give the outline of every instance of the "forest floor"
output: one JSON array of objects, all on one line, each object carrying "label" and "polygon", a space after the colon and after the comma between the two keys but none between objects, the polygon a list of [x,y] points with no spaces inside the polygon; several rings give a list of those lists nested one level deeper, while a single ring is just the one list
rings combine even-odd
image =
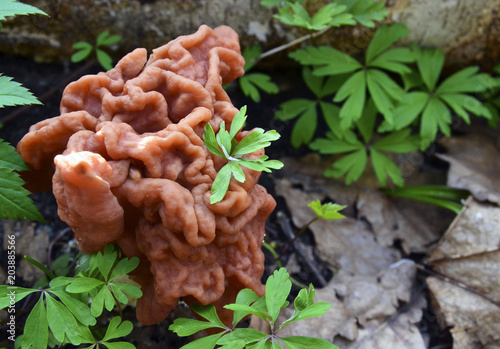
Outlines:
[{"label": "forest floor", "polygon": [[[293,237],[314,216],[307,204],[316,199],[348,206],[343,212],[348,218],[336,221],[316,221],[283,257],[282,261],[292,276],[303,284],[314,283],[318,300],[332,303],[330,311],[322,317],[291,326],[286,334],[315,336],[332,340],[340,348],[409,348],[500,348],[499,270],[500,264],[500,179],[499,132],[480,125],[456,125],[452,139],[442,139],[424,154],[415,153],[396,159],[403,173],[407,185],[432,184],[447,184],[470,190],[472,194],[459,216],[444,209],[408,200],[389,197],[379,191],[373,174],[367,173],[356,185],[346,186],[342,182],[324,178],[321,173],[332,162],[304,149],[293,149],[289,144],[289,137],[293,123],[282,123],[272,116],[282,101],[305,93],[298,82],[299,74],[276,72],[274,77],[283,92],[275,96],[263,96],[262,103],[256,104],[242,95],[236,85],[230,86],[228,92],[236,108],[248,104],[248,129],[258,126],[267,129],[276,129],[283,137],[267,150],[268,155],[285,163],[284,169],[261,177],[261,182],[279,203],[266,226],[266,241],[273,244],[278,252],[284,251]],[[70,77],[78,68],[80,75],[98,72],[98,66],[38,64],[27,59],[0,56],[0,72],[23,84],[42,100],[43,106],[8,108],[0,109],[0,121],[5,126],[0,131],[0,137],[15,146],[33,123],[58,115],[59,102],[66,83],[79,77]],[[31,195],[47,224],[4,221],[0,231],[0,242],[5,232],[21,232],[17,247],[19,253],[44,261],[56,258],[58,254],[70,251],[76,255],[77,247],[72,235],[57,215],[57,206],[51,192]],[[145,327],[137,323],[133,309],[128,307],[123,316],[135,323],[135,329],[127,339],[139,348],[177,348],[187,342],[167,330],[174,318],[190,314],[186,306],[179,306],[168,319],[157,325]],[[30,286],[41,276],[19,258],[19,278],[25,286]],[[266,279],[276,267],[276,261],[266,252]],[[0,267],[6,267],[6,253],[0,253]],[[5,332],[0,326],[0,347],[3,343]],[[29,298],[22,307],[29,308]]]}]

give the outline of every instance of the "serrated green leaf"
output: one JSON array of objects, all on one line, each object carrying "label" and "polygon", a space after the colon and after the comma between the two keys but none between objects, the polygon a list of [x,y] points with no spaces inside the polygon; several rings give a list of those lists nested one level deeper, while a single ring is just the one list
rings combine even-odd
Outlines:
[{"label": "serrated green leaf", "polygon": [[37,104],[41,104],[35,96],[27,89],[17,82],[13,81],[11,77],[5,76],[0,74],[0,108],[6,106],[24,105]]},{"label": "serrated green leaf", "polygon": [[11,169],[17,171],[23,171],[28,170],[28,168],[18,152],[16,152],[15,148],[8,143],[0,139],[0,168],[6,168]]},{"label": "serrated green leaf", "polygon": [[21,343],[23,348],[30,349],[28,348],[37,349],[45,349],[47,348],[49,333],[46,310],[43,299],[45,294],[41,293],[40,298],[32,309],[26,321],[24,329],[24,333],[23,338]]},{"label": "serrated green leaf", "polygon": [[15,0],[3,0],[0,4],[0,22],[11,16],[20,15],[39,14],[43,15],[48,16],[45,12],[33,6],[26,4],[18,2]]},{"label": "serrated green leaf", "polygon": [[25,288],[17,286],[0,285],[0,309],[4,309],[10,305],[12,291],[15,296],[15,301],[16,303],[20,301],[30,294],[35,292],[39,292],[39,290],[30,288]]},{"label": "serrated green leaf", "polygon": [[113,66],[112,65],[112,58],[104,51],[98,48],[96,48],[96,53],[97,59],[98,61],[105,70],[111,70]]},{"label": "serrated green leaf", "polygon": [[345,101],[340,110],[341,128],[345,130],[349,129],[355,121],[361,117],[365,102],[366,96],[366,90],[365,71],[359,71],[351,76],[337,92],[333,100],[335,102],[340,102]]},{"label": "serrated green leaf", "polygon": [[125,321],[121,322],[121,318],[118,316],[116,316],[111,319],[104,336],[102,340],[107,341],[118,338],[123,337],[129,334],[133,329],[133,324],[129,321]]},{"label": "serrated green leaf", "polygon": [[404,180],[401,173],[399,169],[393,161],[389,158],[371,147],[370,151],[370,155],[375,173],[379,182],[385,187],[387,184],[387,176],[392,180],[395,185],[399,186],[403,186]]},{"label": "serrated green leaf", "polygon": [[337,75],[347,73],[351,73],[362,68],[361,64],[353,58],[346,54],[329,46],[321,46],[319,47],[309,46],[304,49],[296,50],[288,55],[303,65],[311,65],[315,66],[314,70],[314,74],[319,76],[332,75]]},{"label": "serrated green leaf", "polygon": [[373,28],[375,25],[374,21],[381,21],[389,14],[389,10],[385,6],[385,2],[375,2],[372,0],[335,0],[334,2],[338,4],[346,6],[346,10],[353,15],[354,20],[355,20],[362,25],[368,27]]},{"label": "serrated green leaf", "polygon": [[333,25],[337,26],[343,24],[355,25],[355,21],[352,19],[352,15],[347,14],[342,15],[345,11],[346,7],[334,3],[330,3],[320,8],[313,16],[308,24],[307,29],[320,31],[325,28],[329,25]]},{"label": "serrated green leaf", "polygon": [[371,40],[366,52],[366,64],[369,65],[376,57],[395,43],[400,39],[408,35],[410,30],[404,25],[399,23],[395,23],[389,26],[381,26],[376,32]]},{"label": "serrated green leaf", "polygon": [[352,153],[346,155],[342,158],[333,163],[331,169],[325,171],[325,176],[328,177],[333,176],[331,177],[337,178],[341,177],[345,175],[345,183],[348,185],[358,180],[365,168],[367,163],[367,153],[363,146],[363,148],[356,151]]},{"label": "serrated green leaf", "polygon": [[334,345],[330,342],[326,340],[320,338],[316,338],[300,336],[291,336],[287,337],[281,337],[280,340],[290,349],[314,348],[317,349],[338,349],[338,347]]},{"label": "serrated green leaf", "polygon": [[313,107],[305,110],[303,114],[299,117],[295,124],[291,134],[291,143],[294,148],[299,148],[301,145],[310,143],[313,137],[317,127],[317,114],[316,105]]},{"label": "serrated green leaf", "polygon": [[308,205],[316,214],[319,219],[326,220],[333,220],[346,218],[341,214],[337,212],[347,207],[347,206],[335,204],[330,202],[328,203],[322,204],[319,199],[308,204]]},{"label": "serrated green leaf", "polygon": [[271,323],[274,324],[291,290],[291,281],[289,280],[289,276],[285,268],[281,268],[274,272],[268,279],[266,283],[266,297],[265,297],[268,313],[271,318]]},{"label": "serrated green leaf", "polygon": [[0,212],[0,219],[27,220],[45,222],[45,221],[31,199],[28,197],[31,193],[23,187],[24,182],[17,173],[10,169],[0,167],[0,205],[2,209]]}]

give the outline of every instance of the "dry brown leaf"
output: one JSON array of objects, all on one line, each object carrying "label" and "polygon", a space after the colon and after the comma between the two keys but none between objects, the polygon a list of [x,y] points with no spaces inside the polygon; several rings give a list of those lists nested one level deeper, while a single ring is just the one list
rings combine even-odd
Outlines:
[{"label": "dry brown leaf", "polygon": [[428,261],[432,269],[454,281],[446,282],[430,276],[427,280],[436,313],[442,327],[452,327],[451,331],[454,341],[454,348],[494,348],[500,344],[500,249],[500,208],[495,205],[477,202],[471,198],[466,203],[463,210],[450,227],[437,246],[431,251]]},{"label": "dry brown leaf", "polygon": [[438,157],[450,163],[450,167],[448,175],[448,186],[468,190],[480,201],[489,201],[500,205],[500,152],[496,145],[498,138],[498,134],[492,134],[490,130],[480,129],[477,131],[465,136],[458,136],[448,139],[444,145],[447,150],[447,154],[438,154]]}]

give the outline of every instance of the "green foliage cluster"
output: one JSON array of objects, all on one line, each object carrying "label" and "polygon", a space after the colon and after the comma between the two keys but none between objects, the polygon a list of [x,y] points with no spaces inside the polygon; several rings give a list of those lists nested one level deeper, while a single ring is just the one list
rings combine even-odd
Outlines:
[{"label": "green foliage cluster", "polygon": [[228,189],[230,181],[233,176],[238,181],[242,183],[245,181],[245,175],[242,170],[241,165],[256,171],[262,171],[271,172],[271,169],[279,169],[283,167],[283,163],[277,160],[268,160],[268,156],[262,156],[256,159],[248,158],[243,158],[243,156],[269,146],[272,141],[279,139],[280,135],[275,130],[271,130],[266,132],[260,128],[256,128],[242,139],[238,142],[235,138],[236,134],[242,129],[247,118],[246,113],[247,109],[245,105],[234,117],[230,127],[230,132],[226,130],[225,121],[221,122],[219,131],[216,136],[211,124],[207,123],[203,137],[207,149],[214,154],[226,160],[227,164],[220,169],[212,185],[210,201],[213,204],[221,201],[224,197]]},{"label": "green foliage cluster", "polygon": [[[224,325],[218,316],[213,305],[202,306],[198,305],[192,305],[192,310],[207,321],[183,318],[176,319],[169,328],[180,336],[189,336],[199,331],[207,329],[219,329],[221,332],[192,341],[181,349],[193,349],[202,348],[211,349],[217,347],[228,349],[260,349],[283,348],[282,344],[289,348],[300,348],[333,349],[338,348],[331,343],[323,339],[300,336],[279,337],[278,332],[290,323],[309,318],[323,315],[330,308],[330,304],[323,302],[314,303],[315,292],[312,285],[301,290],[294,301],[294,310],[292,315],[278,325],[277,321],[281,310],[290,304],[287,300],[292,286],[286,269],[281,268],[268,278],[266,285],[266,291],[265,296],[259,297],[251,289],[244,289],[239,292],[234,304],[224,305],[225,308],[233,311],[233,319],[231,328]],[[268,334],[250,328],[237,328],[238,323],[249,315],[254,315],[269,324],[272,333]]]},{"label": "green foliage cluster", "polygon": [[116,44],[121,41],[122,37],[118,35],[110,35],[110,31],[104,31],[97,36],[95,46],[85,41],[79,41],[72,45],[72,49],[77,50],[71,57],[71,60],[74,64],[82,61],[86,59],[95,51],[96,56],[98,61],[104,69],[108,70],[112,69],[112,59],[108,53],[101,48],[108,47]]},{"label": "green foliage cluster", "polygon": [[271,77],[267,74],[261,73],[248,72],[255,66],[256,60],[262,53],[262,48],[257,45],[253,46],[246,46],[242,53],[245,60],[244,71],[245,69],[245,75],[239,78],[238,81],[240,87],[244,95],[249,97],[256,103],[260,102],[261,98],[259,89],[268,94],[277,94],[279,91],[278,87],[275,83],[271,81]]},{"label": "green foliage cluster", "polygon": [[99,348],[101,345],[110,349],[132,349],[136,346],[126,342],[116,342],[112,340],[128,335],[132,330],[133,326],[130,321],[122,321],[120,315],[112,318],[104,334],[102,330],[97,325],[97,319],[105,310],[112,311],[115,306],[128,303],[128,297],[137,298],[142,296],[141,290],[135,285],[119,282],[119,278],[129,273],[139,265],[139,258],[119,258],[119,251],[112,245],[107,245],[103,252],[82,255],[74,277],[56,276],[35,261],[30,260],[36,265],[42,269],[51,279],[47,288],[31,288],[0,286],[0,309],[6,308],[10,303],[9,293],[14,289],[16,302],[20,301],[29,295],[39,293],[39,299],[31,311],[26,321],[23,335],[18,337],[15,344],[24,348],[42,349],[69,344],[77,345],[91,344],[85,348]]},{"label": "green foliage cluster", "polygon": [[[344,177],[347,184],[357,181],[370,161],[379,182],[386,187],[389,183],[388,179],[397,186],[403,186],[404,181],[398,166],[393,162],[391,153],[407,153],[426,149],[440,133],[450,137],[453,113],[469,124],[470,114],[492,120],[489,124],[494,125],[496,120],[495,103],[500,104],[496,99],[492,98],[489,105],[481,100],[481,94],[489,94],[500,83],[487,74],[479,72],[477,67],[469,67],[461,70],[443,80],[442,75],[444,56],[440,49],[423,49],[415,45],[408,47],[394,47],[397,42],[410,33],[404,25],[396,24],[381,26],[377,29],[365,51],[364,59],[358,60],[330,46],[308,46],[290,53],[290,57],[303,65],[303,80],[313,95],[313,99],[297,98],[282,103],[276,117],[283,121],[296,120],[291,136],[291,142],[294,147],[305,145],[322,154],[336,154],[343,155],[325,172],[325,176],[337,178]],[[356,0],[334,1],[320,9],[311,17],[304,6],[304,1],[270,1],[261,2],[266,6],[278,6],[278,13],[274,16],[284,23],[314,30],[325,30],[331,26],[359,24],[374,27],[374,21],[383,19],[388,12],[383,3],[370,0]],[[316,138],[318,121],[320,113],[329,129],[325,136]]]},{"label": "green foliage cluster", "polygon": [[[23,188],[24,182],[16,171],[24,171],[29,169],[12,146],[0,139],[0,208],[0,219],[19,219],[32,220],[44,222],[44,220],[37,208],[29,197],[30,192]],[[41,104],[29,91],[11,78],[0,74],[0,108],[7,106]],[[36,14],[47,15],[44,12],[32,6],[18,2],[14,0],[5,0],[0,7],[0,22],[11,16],[20,15]]]}]

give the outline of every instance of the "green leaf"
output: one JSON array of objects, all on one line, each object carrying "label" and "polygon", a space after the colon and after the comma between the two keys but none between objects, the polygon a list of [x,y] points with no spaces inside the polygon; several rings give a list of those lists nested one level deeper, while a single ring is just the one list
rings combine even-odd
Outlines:
[{"label": "green leaf", "polygon": [[417,119],[427,105],[429,98],[429,94],[425,92],[416,91],[405,94],[396,107],[392,112],[393,118],[393,126],[389,125],[389,128],[383,128],[378,131],[385,131],[393,129],[397,130],[401,129],[410,125],[413,121]]},{"label": "green leaf", "polygon": [[374,128],[378,111],[371,97],[366,104],[362,114],[360,118],[356,121],[356,125],[365,143],[367,144],[370,142]]},{"label": "green leaf", "polygon": [[316,214],[319,219],[326,220],[331,220],[342,219],[346,217],[341,214],[337,212],[347,207],[346,206],[332,203],[331,202],[323,204],[322,205],[319,199],[308,204],[308,205]]},{"label": "green leaf", "polygon": [[18,82],[12,81],[12,77],[5,76],[0,74],[0,108],[6,106],[24,105],[37,104],[42,104],[30,91],[22,86]]},{"label": "green leaf", "polygon": [[228,166],[230,168],[232,176],[238,181],[242,184],[245,180],[245,175],[242,170],[238,162],[235,162],[231,161],[225,166]]},{"label": "green leaf", "polygon": [[369,63],[369,67],[375,67],[380,68],[403,75],[411,73],[411,68],[406,64],[415,61],[413,54],[408,48],[395,48],[384,52],[380,54],[374,59]]},{"label": "green leaf", "polygon": [[270,130],[266,132],[262,129],[256,128],[249,134],[242,139],[237,145],[231,153],[232,156],[236,156],[241,155],[248,154],[269,146],[271,142],[276,140],[280,138],[280,135],[274,130]]},{"label": "green leaf", "polygon": [[461,70],[458,72],[450,76],[440,84],[436,91],[437,94],[450,93],[477,93],[487,91],[496,85],[495,80],[487,74],[483,73],[482,74],[478,73],[479,67],[472,66]]},{"label": "green leaf", "polygon": [[389,26],[381,26],[376,32],[371,40],[366,52],[366,64],[368,65],[380,54],[391,46],[400,39],[408,35],[410,30],[404,25],[399,23],[395,23]]},{"label": "green leaf", "polygon": [[[238,304],[248,306],[254,302],[258,299],[259,299],[258,295],[252,290],[250,289],[242,289],[238,294],[235,301],[235,304]],[[250,314],[244,312],[238,311],[234,311],[233,318],[233,327],[237,327],[235,326],[245,317]]]},{"label": "green leaf", "polygon": [[310,145],[310,149],[317,151],[321,154],[335,154],[349,152],[365,148],[364,144],[360,142],[352,131],[346,131],[344,135],[346,139],[340,139],[332,134],[328,134],[329,138],[319,138],[314,140]]},{"label": "green leaf", "polygon": [[180,349],[211,349],[215,348],[215,346],[217,342],[224,333],[224,332],[204,337],[193,341],[181,347]]},{"label": "green leaf", "polygon": [[194,304],[191,306],[191,310],[211,323],[216,327],[222,328],[225,329],[226,327],[221,321],[218,316],[215,307],[212,305],[202,306],[198,304]]},{"label": "green leaf", "polygon": [[335,75],[347,73],[351,73],[362,68],[363,67],[358,61],[346,54],[329,46],[321,46],[319,47],[309,46],[304,49],[296,50],[288,55],[303,65],[315,65],[314,74],[319,76],[330,75]]},{"label": "green leaf", "polygon": [[110,46],[115,44],[121,41],[122,37],[119,35],[109,35],[109,31],[105,31],[98,35],[96,42],[96,46]]},{"label": "green leaf", "polygon": [[0,168],[5,168],[13,170],[20,171],[29,170],[25,163],[22,159],[19,153],[16,152],[15,148],[8,143],[0,139]]},{"label": "green leaf", "polygon": [[344,6],[340,6],[334,3],[330,3],[322,7],[313,15],[307,28],[311,30],[315,30],[319,31],[325,28],[329,25],[334,25],[347,24],[354,25],[355,23],[352,19],[352,15],[343,16],[339,18],[335,18],[344,13],[346,8]]},{"label": "green leaf", "polygon": [[189,336],[197,332],[210,328],[219,327],[210,322],[186,318],[178,318],[169,326],[169,330],[175,332],[178,336],[182,337]]},{"label": "green leaf", "polygon": [[204,130],[203,137],[204,142],[208,150],[214,154],[220,157],[225,159],[225,155],[223,154],[219,148],[216,138],[215,133],[210,123],[207,123]]},{"label": "green leaf", "polygon": [[269,94],[276,94],[280,91],[278,87],[273,81],[272,83],[270,75],[260,73],[252,73],[241,77],[239,80],[240,87],[244,95],[249,97],[256,103],[260,102],[260,96],[259,89]]},{"label": "green leaf", "polygon": [[366,166],[367,160],[367,151],[363,148],[355,152],[349,154],[338,160],[334,162],[330,170],[325,171],[325,176],[328,177],[333,176],[331,177],[337,178],[341,177],[345,175],[345,181],[347,185],[357,181],[363,172]]},{"label": "green leaf", "polygon": [[245,60],[245,62],[244,71],[247,72],[252,69],[256,62],[255,60],[262,54],[262,47],[259,45],[254,45],[250,46],[246,46],[243,50],[242,54]]},{"label": "green leaf", "polygon": [[246,114],[247,108],[245,104],[234,116],[231,124],[229,136],[232,140],[236,135],[243,127],[245,123],[247,118]]},{"label": "green leaf", "polygon": [[264,160],[268,158],[267,156],[264,156],[258,159],[240,159],[237,163],[242,166],[244,166],[251,169],[256,171],[260,171],[271,172],[270,169],[281,169],[284,165],[283,163],[277,160]]},{"label": "green leaf", "polygon": [[469,124],[470,122],[468,111],[472,113],[477,116],[482,116],[488,118],[488,119],[492,117],[490,110],[482,103],[474,97],[468,95],[462,94],[440,94],[439,98],[451,107],[455,112],[459,116],[463,119]]},{"label": "green leaf", "polygon": [[98,268],[105,280],[107,280],[110,272],[118,256],[118,252],[114,250],[114,246],[111,244],[105,245],[104,252],[98,251],[94,257],[97,262]]},{"label": "green leaf", "polygon": [[261,340],[267,339],[270,336],[266,334],[254,329],[250,328],[238,328],[225,335],[218,340],[217,345],[226,345],[234,341],[243,341],[244,344],[249,344]]},{"label": "green leaf", "polygon": [[423,151],[436,137],[438,129],[442,131],[448,138],[451,134],[451,130],[449,125],[451,124],[451,115],[445,104],[436,97],[432,97],[423,112],[420,127],[420,133],[422,142],[420,147]]},{"label": "green leaf", "polygon": [[14,294],[16,303],[20,301],[30,294],[36,292],[40,292],[37,289],[25,288],[17,286],[0,285],[0,309],[7,308],[10,304],[11,299],[11,295]]},{"label": "green leaf", "polygon": [[127,295],[128,295],[134,298],[140,298],[142,295],[142,291],[136,286],[128,284],[122,283],[110,283],[109,286],[110,286],[113,293],[118,301],[119,301],[123,304],[128,304],[129,302]]},{"label": "green leaf", "polygon": [[372,0],[335,0],[334,2],[338,4],[346,6],[346,10],[353,15],[354,20],[364,26],[368,27],[373,28],[375,25],[374,21],[381,21],[389,14],[389,10],[385,7],[385,3],[380,1],[376,2]]},{"label": "green leaf", "polygon": [[339,116],[340,112],[340,108],[337,106],[331,103],[320,101],[320,107],[323,117],[329,128],[336,138],[341,139],[343,134],[343,131],[340,126],[341,121]]},{"label": "green leaf", "polygon": [[384,151],[396,153],[406,153],[418,150],[419,144],[418,136],[411,136],[411,129],[401,129],[403,130],[396,131],[384,137],[373,144],[371,147],[380,151]]},{"label": "green leaf", "polygon": [[359,71],[351,76],[337,92],[333,100],[335,102],[341,102],[346,100],[340,110],[341,128],[345,130],[351,127],[352,124],[361,117],[365,102],[366,96],[366,92],[365,71]]},{"label": "green leaf", "polygon": [[338,347],[334,345],[330,342],[326,340],[318,338],[307,337],[301,336],[290,336],[288,337],[281,337],[280,339],[286,346],[287,344],[288,349],[301,349],[305,348],[326,349],[338,349]]},{"label": "green leaf", "polygon": [[370,154],[375,173],[379,182],[385,187],[387,183],[387,176],[392,180],[395,185],[400,186],[404,186],[404,180],[402,176],[401,172],[394,162],[389,158],[371,147]]},{"label": "green leaf", "polygon": [[270,317],[269,314],[261,309],[256,309],[254,305],[250,306],[245,305],[241,304],[229,304],[224,306],[224,308],[231,310],[236,311],[243,313],[244,312],[248,314],[249,315],[251,314],[256,316],[264,320],[265,321],[270,321]]},{"label": "green leaf", "polygon": [[212,185],[211,191],[210,202],[212,204],[219,202],[222,200],[227,192],[232,174],[230,166],[226,165],[220,169]]},{"label": "green leaf", "polygon": [[104,51],[98,48],[96,48],[96,54],[98,62],[100,63],[103,68],[107,70],[111,70],[112,68],[112,58]]},{"label": "green leaf", "polygon": [[287,121],[292,119],[302,114],[306,110],[310,108],[314,108],[316,105],[316,101],[312,101],[307,99],[297,98],[299,99],[292,99],[287,101],[280,104],[279,111],[275,114],[276,118],[282,121]]},{"label": "green leaf", "polygon": [[97,287],[106,284],[102,281],[97,279],[86,277],[77,277],[79,278],[75,278],[66,288],[66,291],[70,293],[81,293],[88,292],[92,290]]},{"label": "green leaf", "polygon": [[47,314],[43,299],[45,294],[42,292],[39,299],[31,311],[26,321],[24,329],[24,333],[22,341],[22,348],[45,349],[47,348],[49,333],[47,318]]},{"label": "green leaf", "polygon": [[416,60],[417,65],[421,76],[423,81],[427,87],[428,91],[432,93],[435,89],[441,73],[445,58],[443,52],[438,49],[420,49],[417,45],[413,45],[412,47]]},{"label": "green leaf", "polygon": [[57,296],[61,301],[75,317],[79,322],[86,326],[92,326],[96,324],[96,319],[92,315],[88,306],[88,305],[75,298],[72,297],[65,292],[61,290],[57,290],[51,289],[49,292]]},{"label": "green leaf", "polygon": [[118,277],[129,274],[131,272],[137,268],[140,262],[139,258],[137,257],[136,257],[129,258],[125,258],[121,259],[113,269],[109,278],[109,281],[111,281]]},{"label": "green leaf", "polygon": [[121,318],[118,316],[116,316],[111,319],[104,336],[102,340],[107,341],[118,338],[123,337],[131,333],[133,329],[133,324],[129,321],[125,321],[121,322]]},{"label": "green leaf", "polygon": [[0,21],[4,20],[8,17],[18,15],[40,14],[48,16],[45,12],[33,6],[15,1],[16,0],[3,0],[0,4]]},{"label": "green leaf", "polygon": [[313,137],[317,127],[317,114],[316,105],[313,107],[305,110],[303,114],[299,118],[295,124],[292,130],[291,139],[291,143],[294,148],[299,148],[301,145],[310,143]]},{"label": "green leaf", "polygon": [[267,310],[271,318],[271,322],[274,323],[277,319],[282,307],[283,307],[289,294],[291,290],[291,281],[289,280],[289,276],[285,268],[281,268],[274,272],[268,279],[266,283],[266,298],[265,296]]},{"label": "green leaf", "polygon": [[105,284],[98,292],[92,300],[91,308],[91,312],[92,316],[96,317],[96,318],[100,316],[105,308],[109,311],[113,310],[115,303],[113,296],[111,292]]},{"label": "green leaf", "polygon": [[383,114],[386,121],[391,124],[393,119],[391,111],[395,108],[395,102],[400,100],[404,95],[404,90],[385,73],[377,69],[369,69],[366,74],[367,80],[367,86],[371,96],[378,110]]},{"label": "green leaf", "polygon": [[80,62],[89,57],[92,51],[93,51],[93,47],[90,43],[82,41],[81,41],[72,45],[73,50],[78,50],[71,57],[71,62],[76,63]]},{"label": "green leaf", "polygon": [[60,342],[70,341],[69,342],[74,345],[78,345],[82,343],[78,335],[78,328],[79,326],[73,314],[62,304],[54,299],[50,295],[46,295],[46,306],[48,325],[56,339]]},{"label": "green leaf", "polygon": [[133,344],[125,342],[102,342],[102,345],[108,348],[109,349],[136,349],[136,348]]}]

